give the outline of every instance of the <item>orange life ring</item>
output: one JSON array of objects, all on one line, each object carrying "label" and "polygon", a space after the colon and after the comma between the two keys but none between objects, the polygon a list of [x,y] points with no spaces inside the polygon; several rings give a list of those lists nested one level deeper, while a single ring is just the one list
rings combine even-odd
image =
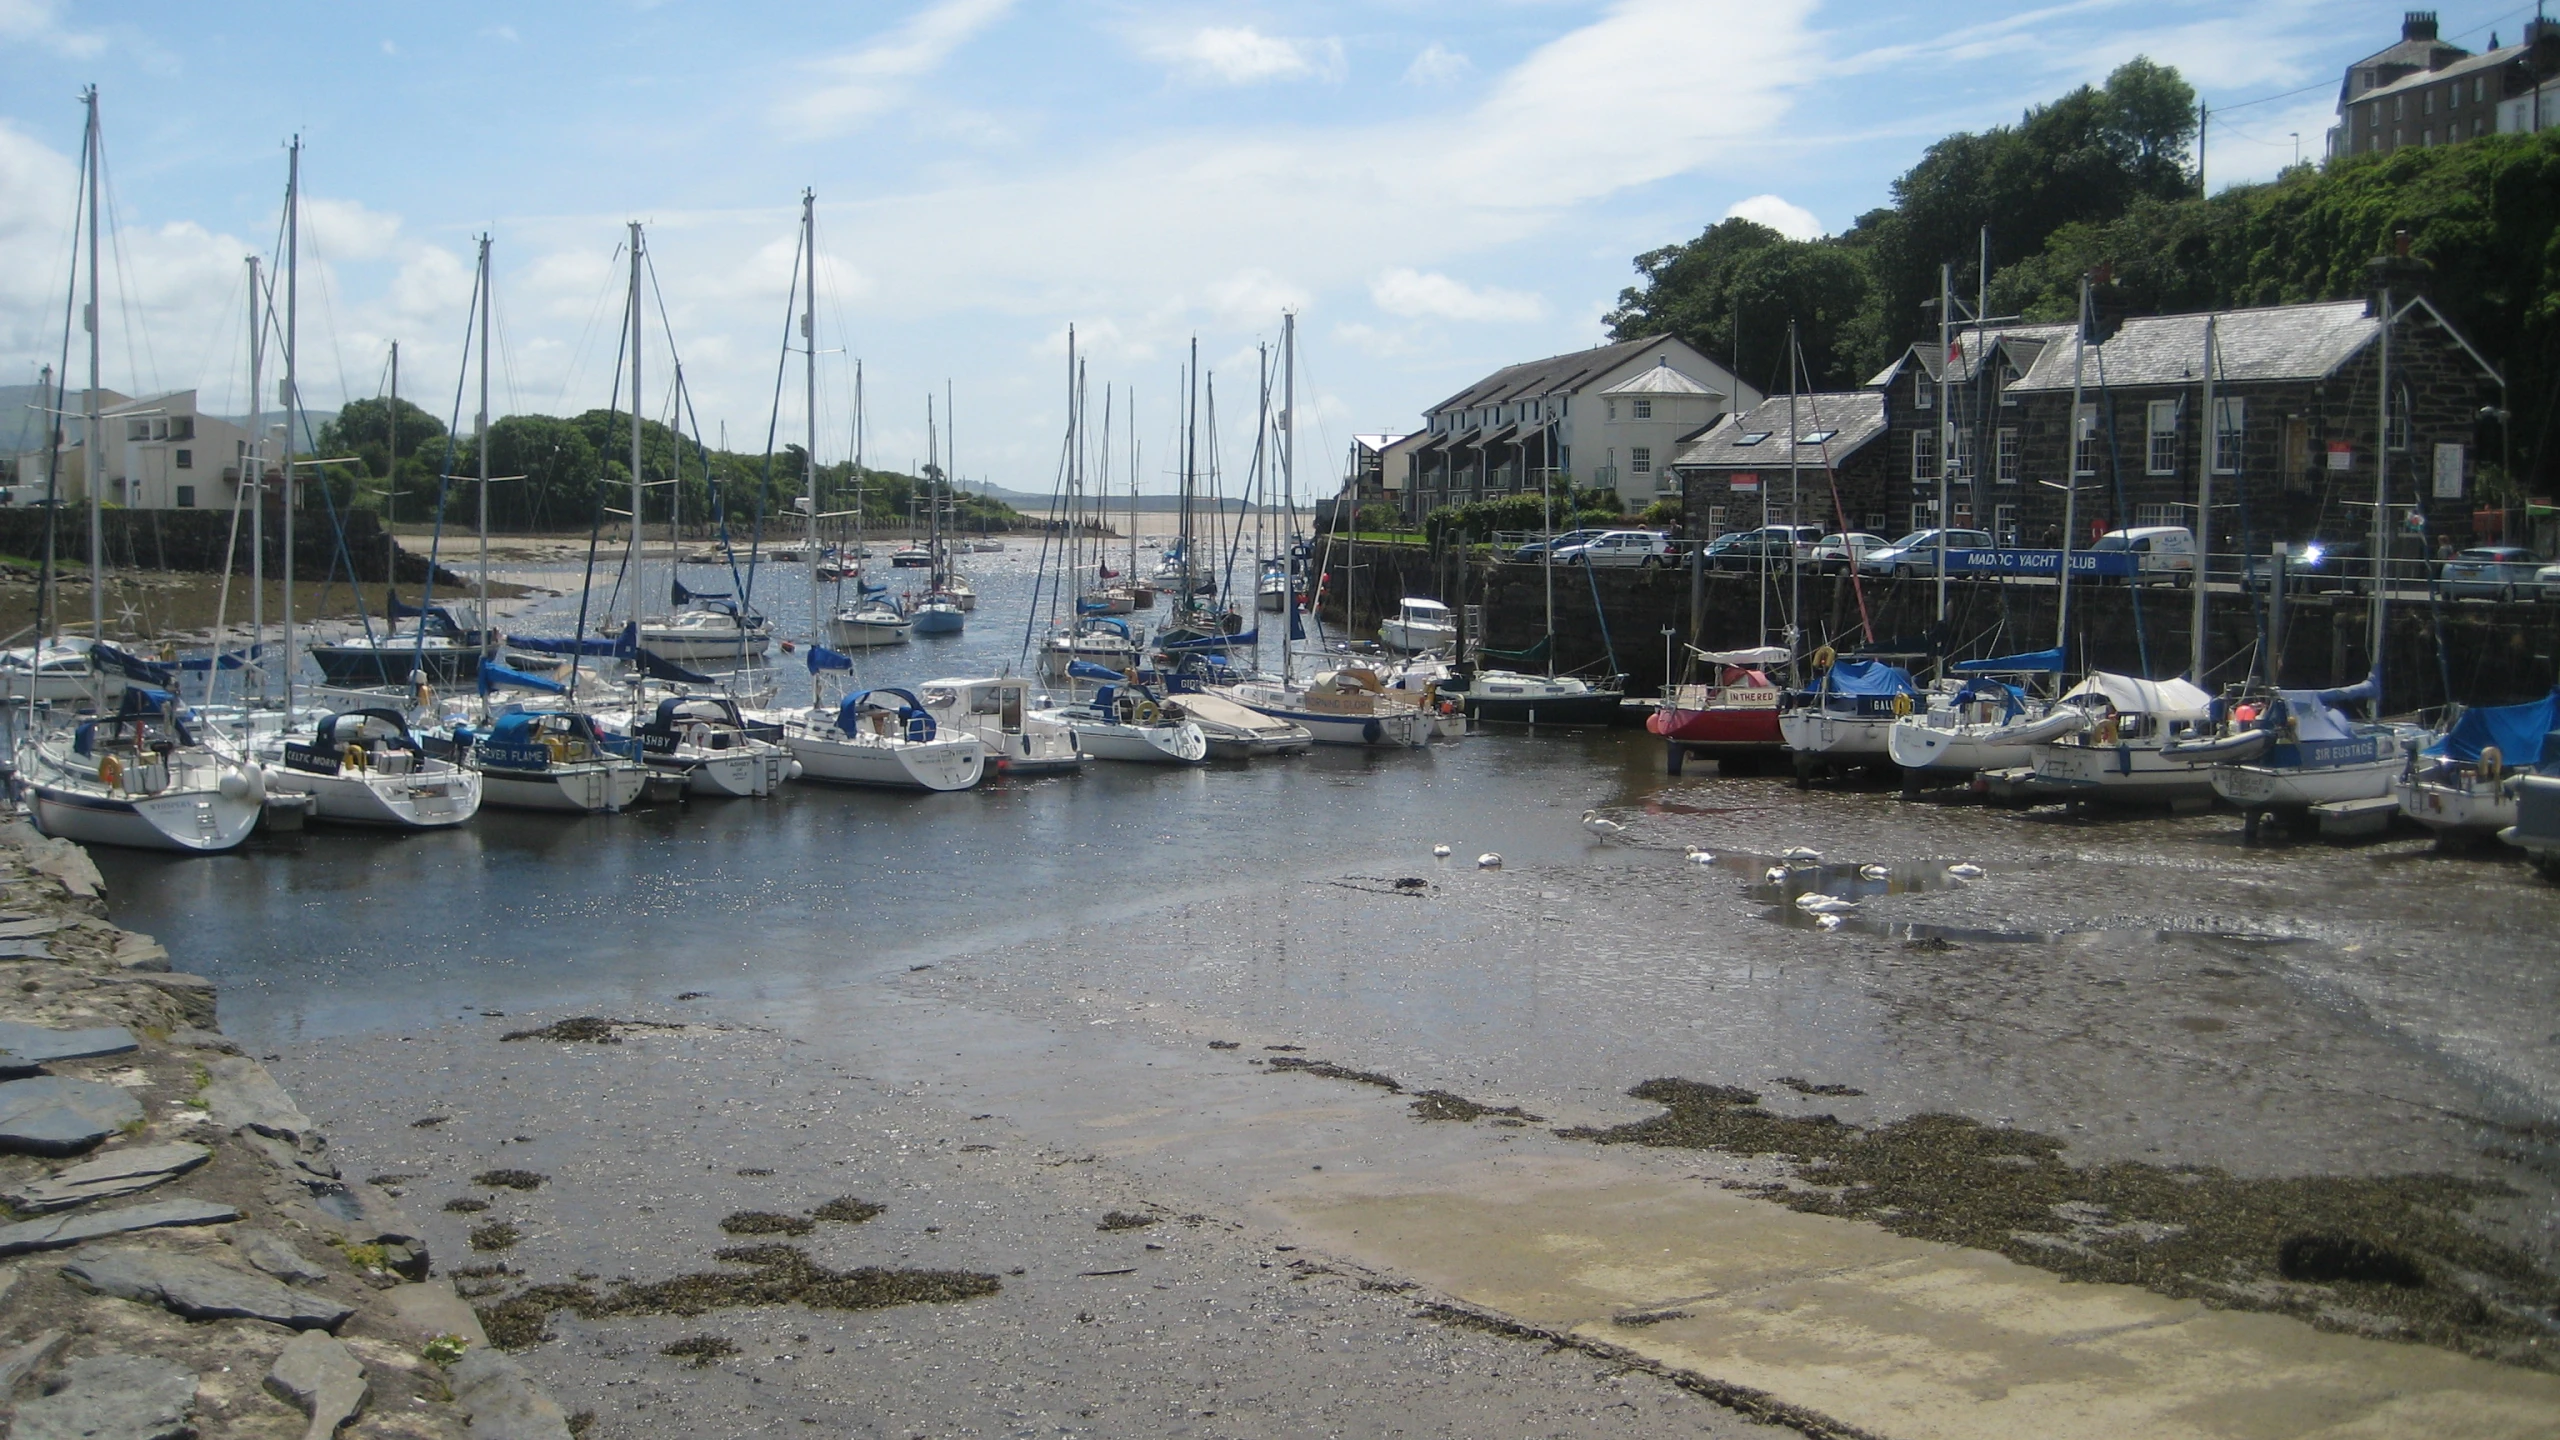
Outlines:
[{"label": "orange life ring", "polygon": [[102,785],[112,789],[121,787],[123,779],[123,768],[121,762],[114,754],[104,755],[99,761],[97,769],[98,779]]}]

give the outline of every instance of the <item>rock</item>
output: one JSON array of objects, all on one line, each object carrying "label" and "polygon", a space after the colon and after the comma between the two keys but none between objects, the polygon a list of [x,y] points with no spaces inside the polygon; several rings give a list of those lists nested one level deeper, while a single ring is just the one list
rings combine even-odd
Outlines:
[{"label": "rock", "polygon": [[48,1155],[68,1155],[86,1151],[117,1131],[144,1118],[143,1108],[129,1093],[115,1086],[51,1076],[0,1082],[0,1149]]},{"label": "rock", "polygon": [[108,1353],[76,1360],[63,1368],[43,1395],[20,1406],[10,1433],[14,1440],[179,1440],[194,1433],[188,1418],[195,1405],[196,1374],[164,1359]]},{"label": "rock", "polygon": [[371,1395],[361,1364],[342,1342],[320,1331],[306,1331],[289,1342],[266,1376],[265,1385],[269,1392],[303,1410],[310,1418],[304,1440],[327,1440],[363,1409]]},{"label": "rock", "polygon": [[131,1052],[139,1047],[131,1033],[120,1026],[63,1031],[0,1019],[0,1075],[34,1074],[41,1065],[58,1061],[95,1058]]},{"label": "rock", "polygon": [[289,1241],[268,1231],[244,1228],[230,1232],[229,1241],[256,1268],[287,1283],[306,1284],[327,1278],[327,1272],[313,1263]]},{"label": "rock", "polygon": [[112,956],[113,962],[121,969],[131,972],[165,973],[170,969],[168,951],[151,936],[134,932],[122,932],[116,942]]},{"label": "rock", "polygon": [[192,1199],[174,1199],[115,1209],[46,1217],[0,1227],[0,1256],[63,1247],[102,1237],[143,1229],[223,1223],[239,1219],[239,1212],[230,1205]]},{"label": "rock", "polygon": [[476,1312],[452,1290],[450,1280],[439,1276],[423,1283],[395,1286],[384,1294],[396,1319],[422,1343],[444,1335],[459,1335],[475,1347],[487,1347],[487,1338]]},{"label": "rock", "polygon": [[470,1431],[475,1440],[571,1440],[566,1415],[512,1358],[490,1348],[472,1348],[448,1371],[453,1396],[471,1412]]},{"label": "rock", "polygon": [[242,1053],[237,1044],[221,1033],[193,1026],[182,1026],[173,1032],[170,1038],[172,1045],[181,1047],[212,1050],[228,1055],[238,1055]]},{"label": "rock", "polygon": [[148,986],[166,992],[178,1005],[182,1018],[189,1024],[210,1028],[217,1023],[217,984],[206,977],[182,973],[125,972],[100,978]]},{"label": "rock", "polygon": [[63,928],[64,922],[57,918],[28,916],[13,916],[0,921],[0,938],[17,939],[35,938],[52,934]]},{"label": "rock", "polygon": [[16,846],[22,851],[30,869],[58,880],[74,897],[93,898],[102,895],[105,888],[103,878],[82,848],[75,843],[44,836],[24,820],[0,828],[0,840]]},{"label": "rock", "polygon": [[62,1346],[68,1337],[66,1331],[48,1330],[25,1343],[0,1355],[0,1405],[5,1405],[14,1394],[18,1385],[39,1371]]},{"label": "rock", "polygon": [[291,1289],[270,1279],[193,1255],[126,1247],[82,1250],[61,1268],[65,1277],[88,1289],[141,1303],[159,1304],[188,1319],[255,1318],[300,1329],[333,1329],[354,1312],[354,1307],[309,1292]]},{"label": "rock", "polygon": [[186,1141],[114,1149],[48,1178],[36,1180],[7,1193],[5,1198],[23,1213],[38,1214],[69,1208],[95,1199],[114,1198],[144,1190],[201,1165],[212,1156],[209,1148]]},{"label": "rock", "polygon": [[208,1083],[203,1097],[213,1118],[227,1129],[248,1128],[295,1143],[315,1127],[262,1065],[243,1056],[221,1056],[207,1063]]}]

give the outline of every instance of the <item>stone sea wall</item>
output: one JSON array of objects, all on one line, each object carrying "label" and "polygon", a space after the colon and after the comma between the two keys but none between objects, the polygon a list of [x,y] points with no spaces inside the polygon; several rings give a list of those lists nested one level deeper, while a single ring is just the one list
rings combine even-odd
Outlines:
[{"label": "stone sea wall", "polygon": [[81,848],[16,823],[0,828],[0,1204],[0,1410],[17,1440],[153,1440],[240,1435],[451,1437],[563,1440],[582,1429],[486,1340],[395,1199],[397,1178],[343,1175],[323,1135],[266,1070],[218,1031],[213,982],[173,970],[159,943],[109,924],[101,878]]}]

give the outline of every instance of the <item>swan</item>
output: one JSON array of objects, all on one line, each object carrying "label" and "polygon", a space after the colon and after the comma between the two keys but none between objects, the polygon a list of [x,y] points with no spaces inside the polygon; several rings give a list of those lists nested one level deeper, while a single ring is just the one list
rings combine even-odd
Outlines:
[{"label": "swan", "polygon": [[1621,834],[1625,827],[1621,824],[1601,817],[1596,810],[1585,810],[1581,822],[1584,829],[1599,838],[1606,839]]},{"label": "swan", "polygon": [[1797,846],[1789,848],[1781,852],[1780,858],[1791,864],[1819,864],[1822,859],[1821,852],[1808,847]]},{"label": "swan", "polygon": [[1986,873],[1983,867],[1968,863],[1961,863],[1947,867],[1946,874],[1952,878],[1963,880],[1971,880],[1980,878]]},{"label": "swan", "polygon": [[1785,866],[1771,866],[1764,874],[1764,882],[1772,884],[1782,883],[1787,877],[1788,872]]},{"label": "swan", "polygon": [[1860,866],[1859,873],[1861,878],[1873,881],[1888,879],[1891,873],[1889,867],[1873,863]]},{"label": "swan", "polygon": [[1448,858],[1452,852],[1450,845],[1443,843],[1434,845],[1431,852],[1435,858]]},{"label": "swan", "polygon": [[1699,847],[1691,846],[1685,852],[1684,858],[1690,863],[1703,866],[1713,864],[1715,857],[1711,852]]},{"label": "swan", "polygon": [[1497,852],[1486,852],[1479,855],[1476,862],[1480,869],[1499,869],[1502,863],[1502,858]]},{"label": "swan", "polygon": [[1810,914],[1823,915],[1833,915],[1856,909],[1856,903],[1820,892],[1809,892],[1797,897],[1795,903],[1798,908]]}]

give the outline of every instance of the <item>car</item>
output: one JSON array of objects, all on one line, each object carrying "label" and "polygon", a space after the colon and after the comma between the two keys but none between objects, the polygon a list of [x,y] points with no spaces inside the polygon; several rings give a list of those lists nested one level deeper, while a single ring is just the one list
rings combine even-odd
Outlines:
[{"label": "car", "polygon": [[2535,574],[2535,582],[2539,589],[2539,598],[2548,601],[2560,601],[2560,562],[2539,567]]},{"label": "car", "polygon": [[1608,532],[1597,528],[1584,528],[1561,533],[1545,540],[1534,540],[1521,545],[1513,552],[1512,560],[1522,563],[1540,563],[1551,546],[1560,553],[1564,548],[1595,539]]},{"label": "car", "polygon": [[[1936,574],[1941,531],[1934,527],[1912,532],[1886,546],[1870,552],[1858,560],[1859,572],[1871,575],[1909,577]],[[1993,548],[1993,538],[1988,532],[1970,529],[1950,529],[1945,531],[1945,548],[1949,551]]]},{"label": "car", "polygon": [[1669,564],[1674,550],[1666,536],[1656,532],[1637,530],[1612,530],[1573,546],[1561,546],[1553,553],[1556,563],[1567,565],[1654,567]]},{"label": "car", "polygon": [[2441,575],[2442,592],[2450,598],[2481,598],[2513,602],[2537,591],[2541,583],[2539,571],[2544,561],[2524,547],[2498,545],[2465,548],[2443,564]]},{"label": "car", "polygon": [[1886,543],[1882,537],[1863,532],[1845,532],[1826,535],[1816,542],[1808,557],[1808,562],[1818,573],[1831,574],[1842,573],[1851,569],[1869,553],[1884,548]]},{"label": "car", "polygon": [[2134,575],[2127,577],[2128,583],[2150,584],[2164,579],[2173,584],[2193,581],[2196,570],[2196,557],[2192,531],[2182,526],[2139,526],[2105,532],[2087,548],[2093,553],[2130,553],[2134,558]]},{"label": "car", "polygon": [[[2362,541],[2335,541],[2316,539],[2288,546],[2284,569],[2284,588],[2291,593],[2346,590],[2357,582],[2353,574],[2364,565],[2366,546]],[[2272,556],[2252,554],[2243,561],[2243,584],[2250,590],[2265,591],[2274,572]]]},{"label": "car", "polygon": [[1766,525],[1752,530],[1729,532],[1720,536],[1706,548],[1707,567],[1730,570],[1751,570],[1760,568],[1765,561],[1773,566],[1783,566],[1789,558],[1808,561],[1822,533],[1819,526]]}]

